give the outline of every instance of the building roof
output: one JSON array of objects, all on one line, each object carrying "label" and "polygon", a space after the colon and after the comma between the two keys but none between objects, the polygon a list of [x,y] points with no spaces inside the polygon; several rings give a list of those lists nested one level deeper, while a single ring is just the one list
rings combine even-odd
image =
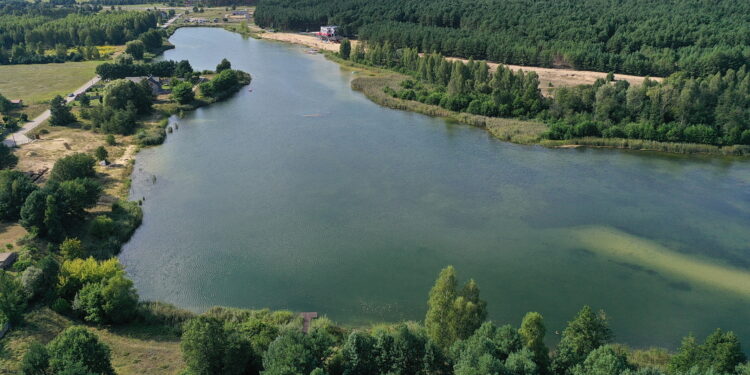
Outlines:
[{"label": "building roof", "polygon": [[14,260],[16,256],[16,253],[14,252],[3,252],[5,253],[0,253],[0,262],[5,262],[10,260]]}]

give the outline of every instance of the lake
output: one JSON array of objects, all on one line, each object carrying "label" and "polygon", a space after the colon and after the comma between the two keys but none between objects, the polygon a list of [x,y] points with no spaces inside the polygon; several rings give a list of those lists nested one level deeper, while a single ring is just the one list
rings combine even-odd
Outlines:
[{"label": "lake", "polygon": [[500,142],[483,130],[421,115],[379,107],[349,87],[354,74],[319,55],[305,54],[306,48],[252,39],[215,28],[181,28],[169,39],[177,47],[164,53],[164,59],[188,59],[195,70],[212,69],[224,58],[253,76],[252,84],[228,100],[185,115],[163,146],[141,150],[134,169],[131,199],[145,198],[143,223],[119,256],[143,299],[163,300],[199,312],[213,305],[316,311],[344,324],[423,319],[429,289],[443,266],[454,265],[461,279],[476,278],[493,321],[518,325],[525,311],[539,311],[545,316],[550,343],[584,304],[606,311],[618,341],[637,346],[661,345],[674,348],[689,331],[702,337],[717,327],[735,330],[746,343],[750,338],[750,161],[600,149],[551,149]]}]

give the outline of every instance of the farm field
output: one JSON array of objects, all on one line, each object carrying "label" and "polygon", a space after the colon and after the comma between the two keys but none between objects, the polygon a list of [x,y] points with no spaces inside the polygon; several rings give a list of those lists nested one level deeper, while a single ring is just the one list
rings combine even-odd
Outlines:
[{"label": "farm field", "polygon": [[48,101],[56,95],[65,96],[92,78],[95,74],[95,68],[102,62],[98,61],[87,61],[83,62],[69,62],[61,64],[4,65],[0,67],[0,93],[10,99],[22,99],[25,105],[24,112],[32,118],[44,111],[46,107],[43,103]]}]

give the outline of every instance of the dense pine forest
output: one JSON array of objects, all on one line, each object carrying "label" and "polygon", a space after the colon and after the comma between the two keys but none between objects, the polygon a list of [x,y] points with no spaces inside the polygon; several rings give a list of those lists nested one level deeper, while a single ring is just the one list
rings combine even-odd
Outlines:
[{"label": "dense pine forest", "polygon": [[58,6],[42,3],[32,3],[11,1],[0,6],[0,64],[20,64],[57,62],[97,58],[97,53],[88,53],[86,49],[80,48],[75,53],[68,50],[72,47],[89,47],[105,45],[121,45],[128,41],[135,39],[156,25],[159,17],[156,12],[145,12],[101,11],[101,7],[93,5],[73,6],[74,5]]},{"label": "dense pine forest", "polygon": [[384,1],[349,0],[312,1],[300,0],[264,0],[259,3],[255,15],[258,26],[297,31],[314,30],[325,24],[337,24],[345,35],[380,43],[387,41],[397,48],[408,47],[416,48],[421,52],[438,52],[448,56],[482,59],[512,64],[552,67],[572,67],[577,69],[656,76],[665,76],[681,70],[691,76],[702,76],[739,68],[750,60],[750,2],[730,0],[679,0],[667,1],[633,0],[612,1],[604,0],[491,0],[480,2],[461,0],[416,1],[412,0]]}]

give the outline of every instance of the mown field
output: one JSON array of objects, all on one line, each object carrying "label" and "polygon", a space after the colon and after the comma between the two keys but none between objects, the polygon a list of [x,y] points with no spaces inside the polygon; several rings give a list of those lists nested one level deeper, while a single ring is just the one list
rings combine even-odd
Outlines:
[{"label": "mown field", "polygon": [[0,93],[9,99],[22,99],[27,107],[24,111],[30,118],[44,111],[47,106],[42,104],[57,95],[67,95],[94,77],[96,67],[101,61],[87,61],[83,62],[69,62],[61,64],[0,65]]}]

